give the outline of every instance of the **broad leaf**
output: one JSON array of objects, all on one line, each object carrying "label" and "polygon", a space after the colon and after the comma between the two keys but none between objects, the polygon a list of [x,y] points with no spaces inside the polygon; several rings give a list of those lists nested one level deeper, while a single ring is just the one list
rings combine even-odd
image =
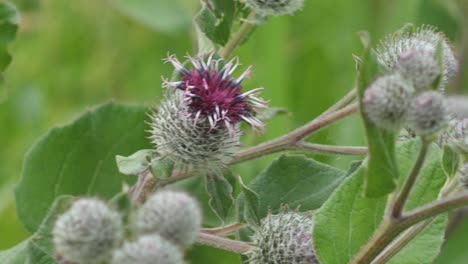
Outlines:
[{"label": "broad leaf", "polygon": [[[313,237],[315,249],[321,263],[328,264],[336,264],[347,263],[367,241],[381,222],[387,200],[386,196],[374,198],[366,197],[362,195],[364,179],[367,169],[364,163],[360,169],[343,183],[315,215],[315,225]],[[445,176],[440,164],[441,151],[436,145],[432,145],[424,167],[404,209],[409,210],[425,204],[436,199],[445,181]],[[403,250],[393,258],[399,259],[423,259],[428,262],[412,262],[416,263],[431,263],[437,254],[437,248],[441,246],[446,220],[444,215],[442,220],[438,219],[421,233],[416,239],[410,242],[406,247],[414,250]],[[398,147],[398,163],[401,169],[400,174],[404,175],[400,181],[408,174],[418,153],[420,145],[418,141],[410,141]]]},{"label": "broad leaf", "polygon": [[364,54],[361,58],[361,62],[359,66],[359,74],[357,83],[359,92],[359,98],[362,118],[364,122],[368,147],[369,151],[368,158],[368,164],[365,179],[365,186],[364,191],[366,196],[373,197],[383,196],[393,191],[396,186],[395,181],[398,177],[398,170],[395,153],[395,145],[396,133],[387,131],[378,128],[368,119],[363,108],[362,102],[366,88],[377,78],[378,72],[378,64],[375,55],[370,48],[370,43],[367,43]]},{"label": "broad leaf", "polygon": [[5,264],[24,264],[27,257],[27,251],[29,240],[26,240],[21,243],[10,249],[4,251],[0,251],[0,263]]},{"label": "broad leaf", "polygon": [[[210,174],[205,177],[205,187],[207,192],[209,196],[209,204],[211,208],[221,221],[224,222],[228,216],[231,209],[234,203],[233,192],[233,188],[228,180],[222,175]],[[225,174],[231,174],[231,171]]]},{"label": "broad leaf", "polygon": [[[257,214],[259,218],[264,218],[270,209],[274,212],[279,210],[282,205],[288,205],[292,210],[300,206],[300,210],[313,210],[319,208],[322,204],[342,181],[345,178],[346,172],[301,156],[288,156],[284,155],[273,161],[271,165],[247,186],[258,195],[258,210]],[[238,199],[244,200],[243,194]]]},{"label": "broad leaf", "polygon": [[465,217],[461,222],[459,222],[455,228],[448,233],[446,244],[442,247],[442,251],[433,264],[465,264],[468,257],[468,251],[466,250],[466,246],[468,243],[468,218]]},{"label": "broad leaf", "polygon": [[114,5],[120,12],[137,21],[155,30],[160,31],[172,32],[189,28],[191,24],[191,16],[190,3],[189,1],[175,0],[168,1],[154,0],[111,0],[110,3]]},{"label": "broad leaf", "polygon": [[459,154],[450,146],[449,145],[445,145],[443,150],[442,161],[442,166],[447,177],[451,178],[455,176],[456,175],[461,164],[461,158]]},{"label": "broad leaf", "polygon": [[230,37],[235,11],[235,5],[233,0],[204,0],[203,5],[200,11],[195,18],[197,24],[199,29],[212,41],[217,44],[224,45],[226,44]]},{"label": "broad leaf", "polygon": [[239,254],[226,251],[207,246],[203,246],[197,245],[188,253],[187,259],[189,259],[191,264],[204,264],[208,263],[225,264],[240,264],[240,259]]},{"label": "broad leaf", "polygon": [[[15,40],[18,27],[19,19],[19,15],[15,7],[11,4],[6,1],[1,1],[0,4],[0,85],[3,81],[3,74],[9,64],[11,63],[12,57],[8,50],[9,45]],[[2,98],[2,93],[0,91],[0,102]]]},{"label": "broad leaf", "polygon": [[108,103],[86,113],[69,125],[52,129],[32,147],[25,157],[21,180],[16,189],[16,196],[17,208],[20,219],[29,231],[35,232],[53,201],[59,196],[64,194],[77,195],[93,195],[105,198],[111,198],[121,190],[121,181],[114,158],[116,154],[128,155],[139,149],[148,148],[144,126],[146,108],[142,107],[121,105],[114,103]]}]

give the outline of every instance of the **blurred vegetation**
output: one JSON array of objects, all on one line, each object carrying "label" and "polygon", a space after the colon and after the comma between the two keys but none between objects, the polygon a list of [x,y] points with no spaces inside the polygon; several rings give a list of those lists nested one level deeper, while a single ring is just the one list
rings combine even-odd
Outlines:
[{"label": "blurred vegetation", "polygon": [[[5,75],[6,83],[0,91],[0,143],[0,250],[16,244],[28,235],[16,218],[13,189],[21,171],[22,158],[30,146],[51,127],[66,123],[89,107],[112,99],[124,102],[153,105],[161,95],[161,75],[170,76],[171,66],[162,62],[169,52],[182,56],[193,51],[192,30],[188,23],[181,23],[176,26],[156,20],[167,17],[150,12],[158,5],[141,8],[130,6],[131,12],[125,12],[126,6],[117,0],[99,1],[15,0],[22,16],[20,31],[12,49],[13,61]],[[270,106],[287,107],[291,114],[279,117],[269,123],[265,135],[247,134],[244,138],[245,145],[250,145],[279,135],[308,121],[319,114],[354,86],[355,68],[352,54],[361,50],[357,32],[367,29],[377,39],[401,27],[404,23],[431,24],[440,28],[453,40],[463,63],[468,59],[468,0],[442,0],[305,0],[305,9],[296,15],[269,19],[265,24],[257,28],[251,39],[236,52],[245,65],[253,65],[252,78],[244,83],[247,89],[261,86],[266,87],[262,96],[270,101]],[[364,143],[360,120],[355,116],[313,136],[312,141],[321,143],[359,145]],[[188,16],[195,13],[198,5],[196,0],[156,0],[166,3],[173,15]],[[272,157],[267,157],[258,162],[250,162],[237,168],[237,172],[247,180],[261,171]],[[340,157],[314,156],[320,160],[346,169],[352,159]],[[459,93],[467,91],[465,78],[461,78],[450,88]],[[462,66],[462,72],[468,71]]]}]

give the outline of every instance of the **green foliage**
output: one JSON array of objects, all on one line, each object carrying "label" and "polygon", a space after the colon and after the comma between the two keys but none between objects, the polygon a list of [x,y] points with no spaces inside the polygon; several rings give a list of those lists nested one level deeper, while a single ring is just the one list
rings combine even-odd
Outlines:
[{"label": "green foliage", "polygon": [[452,178],[456,175],[461,164],[461,159],[457,152],[450,146],[448,145],[444,145],[442,159],[442,167],[447,177]]},{"label": "green foliage", "polygon": [[[366,197],[362,196],[363,186],[368,164],[364,165],[345,181],[315,215],[315,226],[313,235],[316,252],[321,262],[325,264],[334,264],[347,263],[368,240],[380,224],[384,213],[387,197],[383,196],[375,198]],[[426,163],[404,209],[410,210],[436,199],[445,181],[445,176],[440,165],[441,151],[436,145],[432,145]],[[412,263],[410,262],[397,262],[398,259],[419,260],[425,260],[420,263],[430,263],[435,258],[443,240],[444,228],[447,220],[445,216],[441,216],[418,236],[415,240],[411,241],[407,248],[416,250],[404,250],[395,256],[397,260],[391,263]],[[413,161],[419,150],[419,142],[414,140],[398,146],[397,154],[402,182],[411,169]]]},{"label": "green foliage", "polygon": [[217,44],[225,45],[229,39],[234,18],[235,10],[236,5],[233,0],[204,0],[202,7],[200,11],[195,18],[195,20],[200,30],[212,41]]},{"label": "green foliage", "polygon": [[[19,15],[15,7],[6,1],[2,1],[0,4],[0,80],[2,83],[4,78],[3,74],[7,67],[12,61],[12,57],[8,49],[10,44],[15,40],[18,27],[19,19]],[[0,92],[0,102],[2,101],[2,97]]]},{"label": "green foliage", "polygon": [[108,103],[88,112],[70,124],[62,127],[58,127],[53,129],[33,146],[26,156],[23,169],[22,178],[16,189],[17,210],[21,220],[28,230],[32,232],[36,231],[40,223],[53,201],[62,194],[79,195],[98,195],[104,198],[110,198],[121,190],[121,182],[114,159],[115,155],[129,153],[148,147],[144,126],[146,108],[142,107],[120,105],[115,103]]},{"label": "green foliage", "polygon": [[190,10],[186,5],[190,6],[190,2],[181,0],[171,1],[136,0],[129,1],[127,0],[112,0],[110,1],[119,11],[133,19],[158,31],[163,31],[174,32],[183,29],[189,28],[191,24],[191,14]]},{"label": "green foliage", "polygon": [[362,101],[364,96],[364,92],[371,82],[375,80],[379,73],[377,61],[375,55],[372,51],[370,45],[370,39],[367,39],[368,43],[364,43],[364,54],[361,59],[358,72],[359,72],[357,85],[358,87],[362,118],[364,122],[369,153],[368,163],[366,171],[364,192],[366,196],[373,197],[378,197],[383,196],[393,191],[396,186],[395,181],[398,177],[398,168],[395,155],[395,147],[396,133],[391,131],[384,130],[379,128],[368,119],[363,109],[363,105]]},{"label": "green foliage", "polygon": [[117,165],[119,172],[125,175],[138,175],[142,173],[148,169],[150,162],[151,157],[154,151],[150,149],[144,149],[138,151],[127,157],[122,156],[118,155],[115,157]]},{"label": "green foliage", "polygon": [[219,217],[221,221],[225,221],[228,216],[229,216],[229,212],[232,207],[234,203],[233,192],[233,188],[230,182],[225,177],[233,178],[232,172],[228,172],[223,175],[211,174],[204,177],[206,190],[209,196],[209,204],[214,213]]},{"label": "green foliage", "polygon": [[[301,210],[313,210],[319,208],[327,199],[337,186],[342,182],[346,175],[346,172],[301,156],[288,156],[284,155],[277,159],[263,172],[254,179],[248,186],[258,197],[258,210],[255,214],[260,219],[264,218],[270,210],[274,213],[278,212],[282,205],[286,205],[293,209],[300,207]],[[238,199],[240,202],[245,199],[243,194]],[[249,202],[255,199],[249,198]],[[253,197],[250,193],[248,197]],[[248,203],[253,205],[253,202]]]}]

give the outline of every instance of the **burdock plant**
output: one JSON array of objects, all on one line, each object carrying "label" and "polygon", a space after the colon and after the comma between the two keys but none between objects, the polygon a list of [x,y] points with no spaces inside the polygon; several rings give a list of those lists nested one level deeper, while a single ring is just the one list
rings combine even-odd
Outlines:
[{"label": "burdock plant", "polygon": [[[12,250],[0,253],[0,263],[145,264],[222,263],[274,264],[333,264],[432,263],[441,248],[449,218],[448,212],[468,205],[467,182],[468,146],[467,117],[450,106],[448,89],[458,71],[456,50],[444,34],[432,26],[407,26],[377,42],[367,33],[362,33],[362,53],[356,57],[357,80],[353,89],[324,112],[297,129],[263,142],[259,132],[275,130],[267,122],[285,111],[259,96],[263,89],[249,82],[250,74],[262,85],[261,64],[251,65],[247,59],[235,56],[236,48],[243,44],[248,45],[255,28],[274,16],[300,13],[304,0],[203,0],[200,11],[194,19],[196,48],[184,57],[171,54],[160,62],[173,72],[154,84],[154,89],[163,91],[155,107],[127,106],[114,103],[98,107],[67,126],[53,129],[26,155],[23,178],[16,191],[17,206],[20,218],[33,236]],[[317,144],[307,141],[309,136],[352,114],[359,114],[359,121],[352,124],[363,129],[363,135],[351,135],[366,142],[365,146],[341,146]],[[272,154],[293,151],[309,154],[350,155],[357,159],[346,169],[336,168],[302,155],[281,155],[260,173],[260,168],[268,159],[255,164],[256,159]],[[248,161],[254,165],[251,170],[233,166]],[[286,84],[285,90],[295,89],[296,81]],[[312,105],[323,98],[313,97],[308,99]],[[272,88],[266,85],[263,97],[267,97]],[[63,207],[61,201],[72,202]],[[310,87],[311,93],[320,88]]]}]

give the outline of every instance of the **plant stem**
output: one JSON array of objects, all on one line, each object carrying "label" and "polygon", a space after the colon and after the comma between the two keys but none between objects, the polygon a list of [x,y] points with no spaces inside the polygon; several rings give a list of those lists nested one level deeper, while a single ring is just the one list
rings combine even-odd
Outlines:
[{"label": "plant stem", "polygon": [[329,108],[318,117],[322,117],[340,109],[341,108],[345,106],[355,99],[357,95],[357,91],[358,91],[356,87],[353,87],[346,95]]},{"label": "plant stem", "polygon": [[148,193],[152,190],[156,183],[156,182],[152,173],[150,169],[149,169],[145,171],[145,172],[138,176],[138,178],[137,182],[129,191],[129,195],[131,203],[134,206],[143,203],[146,198],[147,193]]},{"label": "plant stem", "polygon": [[204,233],[200,233],[197,241],[199,244],[206,245],[220,249],[237,253],[246,255],[245,254],[252,248],[252,246],[245,242],[229,239],[209,234]]},{"label": "plant stem", "polygon": [[248,16],[237,32],[233,34],[231,38],[225,46],[220,50],[219,54],[222,58],[226,60],[227,59],[231,56],[233,52],[242,42],[245,38],[255,26],[254,22],[256,14],[253,10]]},{"label": "plant stem", "polygon": [[372,264],[382,264],[387,263],[389,259],[390,259],[394,256],[422,231],[431,223],[433,219],[430,219],[418,224],[418,225],[412,227],[404,233],[397,239],[393,242],[379,255],[372,262]]},{"label": "plant stem", "polygon": [[428,153],[428,148],[429,150],[430,143],[422,139],[422,145],[416,161],[414,164],[412,169],[406,180],[400,193],[392,207],[392,216],[398,219],[401,215],[407,200],[417,178],[424,164],[424,162]]},{"label": "plant stem", "polygon": [[347,106],[337,111],[313,120],[307,124],[287,134],[280,137],[253,147],[242,150],[235,154],[235,159],[231,164],[235,164],[267,155],[293,147],[301,140],[313,133],[359,110],[358,105],[356,103]]},{"label": "plant stem", "polygon": [[235,223],[230,225],[214,228],[203,228],[202,231],[203,233],[208,234],[220,236],[224,236],[229,235],[235,232],[241,228],[245,227],[248,224],[242,223]]},{"label": "plant stem", "polygon": [[327,154],[350,155],[360,156],[367,155],[368,151],[367,147],[363,147],[341,146],[334,146],[318,144],[303,142],[302,141],[297,143],[286,148],[288,150],[301,151],[305,151],[315,153]]}]

